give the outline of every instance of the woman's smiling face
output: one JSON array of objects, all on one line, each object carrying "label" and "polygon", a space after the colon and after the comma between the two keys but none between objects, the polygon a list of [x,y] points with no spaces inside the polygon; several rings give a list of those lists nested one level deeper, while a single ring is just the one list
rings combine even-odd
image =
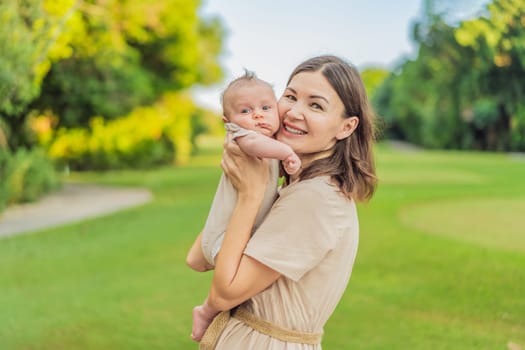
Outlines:
[{"label": "woman's smiling face", "polygon": [[340,136],[345,123],[349,119],[344,117],[344,105],[336,92],[322,73],[318,72],[300,72],[292,78],[279,101],[278,105],[281,122],[281,127],[277,135],[277,139],[291,146],[294,151],[300,156],[329,150],[333,147]]}]

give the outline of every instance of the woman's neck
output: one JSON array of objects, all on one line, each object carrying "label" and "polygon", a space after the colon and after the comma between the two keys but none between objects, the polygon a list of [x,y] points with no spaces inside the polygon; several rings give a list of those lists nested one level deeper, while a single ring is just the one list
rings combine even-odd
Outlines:
[{"label": "woman's neck", "polygon": [[302,170],[307,168],[308,167],[315,161],[319,159],[330,157],[333,154],[334,150],[333,148],[330,149],[321,151],[313,153],[303,154],[298,154],[298,155],[301,160],[301,170],[295,174],[290,176],[289,181],[290,179],[290,183],[297,181],[300,177]]}]

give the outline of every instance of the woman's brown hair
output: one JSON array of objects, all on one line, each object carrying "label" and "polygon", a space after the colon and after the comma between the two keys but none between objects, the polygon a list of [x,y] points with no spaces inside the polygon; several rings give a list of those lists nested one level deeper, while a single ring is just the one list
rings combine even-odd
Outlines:
[{"label": "woman's brown hair", "polygon": [[375,139],[374,121],[375,117],[369,103],[365,88],[359,73],[356,68],[336,56],[324,55],[309,59],[297,66],[290,76],[288,85],[294,76],[303,72],[321,72],[338,95],[344,106],[344,117],[348,118],[354,116],[358,117],[359,123],[355,131],[348,137],[335,143],[333,155],[316,160],[303,170],[300,175],[300,180],[310,179],[322,175],[329,175],[336,182],[344,195],[358,201],[368,201],[374,193],[377,183],[373,153],[372,147]]}]

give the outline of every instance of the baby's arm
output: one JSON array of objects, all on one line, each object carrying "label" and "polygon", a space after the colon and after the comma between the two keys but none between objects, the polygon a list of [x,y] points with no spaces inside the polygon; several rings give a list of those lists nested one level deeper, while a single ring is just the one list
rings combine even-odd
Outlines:
[{"label": "baby's arm", "polygon": [[200,272],[204,272],[213,269],[213,266],[210,265],[205,258],[201,247],[202,233],[200,233],[193,244],[188,253],[186,260],[187,265],[196,271]]},{"label": "baby's arm", "polygon": [[296,173],[299,169],[301,164],[301,161],[289,145],[267,136],[257,133],[251,133],[244,136],[238,137],[235,140],[241,149],[246,153],[250,155],[262,158],[271,158],[281,160],[287,172],[292,175]]}]

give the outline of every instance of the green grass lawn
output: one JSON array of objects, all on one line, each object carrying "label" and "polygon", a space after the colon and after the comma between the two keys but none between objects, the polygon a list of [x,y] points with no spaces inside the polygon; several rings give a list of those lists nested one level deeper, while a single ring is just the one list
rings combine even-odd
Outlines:
[{"label": "green grass lawn", "polygon": [[[525,349],[525,158],[504,155],[446,152],[397,152],[381,144],[377,149],[378,171],[381,183],[375,198],[368,204],[359,206],[361,232],[359,253],[347,291],[325,329],[323,348],[328,350],[349,349],[448,349],[508,349],[509,341]],[[146,171],[73,174],[73,180],[115,185],[140,186],[150,188],[156,198],[147,205],[108,216],[62,227],[0,240],[0,350],[115,349],[196,349],[197,345],[190,340],[191,308],[206,296],[211,275],[195,273],[185,266],[185,255],[205,219],[220,173],[218,165],[220,152],[207,150],[185,167],[169,167]]]}]

